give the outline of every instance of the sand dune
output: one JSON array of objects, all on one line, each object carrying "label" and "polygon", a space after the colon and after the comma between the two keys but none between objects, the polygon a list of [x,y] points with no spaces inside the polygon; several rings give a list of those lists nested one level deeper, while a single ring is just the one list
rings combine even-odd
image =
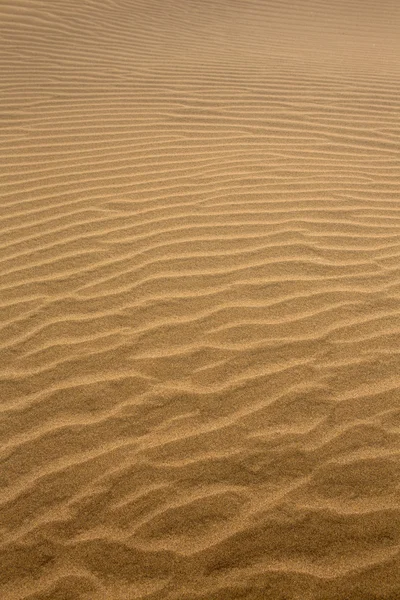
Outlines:
[{"label": "sand dune", "polygon": [[6,600],[400,600],[400,4],[394,1],[294,0],[3,0],[0,4],[0,391],[0,598]]}]

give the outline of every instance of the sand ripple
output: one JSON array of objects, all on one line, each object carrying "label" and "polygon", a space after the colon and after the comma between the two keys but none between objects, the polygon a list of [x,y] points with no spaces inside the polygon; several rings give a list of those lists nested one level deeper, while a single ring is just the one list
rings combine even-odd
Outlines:
[{"label": "sand ripple", "polygon": [[393,0],[344,2],[253,0],[131,0],[3,0],[0,7],[0,197],[0,596],[6,600],[196,600],[400,600],[400,85],[399,4]]}]

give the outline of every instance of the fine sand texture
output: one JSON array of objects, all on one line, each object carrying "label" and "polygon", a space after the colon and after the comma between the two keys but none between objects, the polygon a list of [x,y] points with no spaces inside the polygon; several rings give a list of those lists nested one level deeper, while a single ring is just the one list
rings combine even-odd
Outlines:
[{"label": "fine sand texture", "polygon": [[391,0],[0,0],[0,600],[400,600],[400,1]]}]

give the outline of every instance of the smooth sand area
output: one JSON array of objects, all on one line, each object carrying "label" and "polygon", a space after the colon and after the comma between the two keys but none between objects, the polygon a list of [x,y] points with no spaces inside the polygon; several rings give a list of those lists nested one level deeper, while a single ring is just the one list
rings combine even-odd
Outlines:
[{"label": "smooth sand area", "polygon": [[400,600],[400,1],[387,0],[0,0],[0,600]]}]

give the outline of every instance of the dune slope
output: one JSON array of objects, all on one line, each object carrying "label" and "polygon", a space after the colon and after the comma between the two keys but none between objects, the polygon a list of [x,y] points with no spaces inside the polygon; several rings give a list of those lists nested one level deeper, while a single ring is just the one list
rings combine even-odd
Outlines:
[{"label": "dune slope", "polygon": [[5,600],[400,600],[400,5],[397,1],[294,0],[1,0],[0,15],[0,597]]}]

